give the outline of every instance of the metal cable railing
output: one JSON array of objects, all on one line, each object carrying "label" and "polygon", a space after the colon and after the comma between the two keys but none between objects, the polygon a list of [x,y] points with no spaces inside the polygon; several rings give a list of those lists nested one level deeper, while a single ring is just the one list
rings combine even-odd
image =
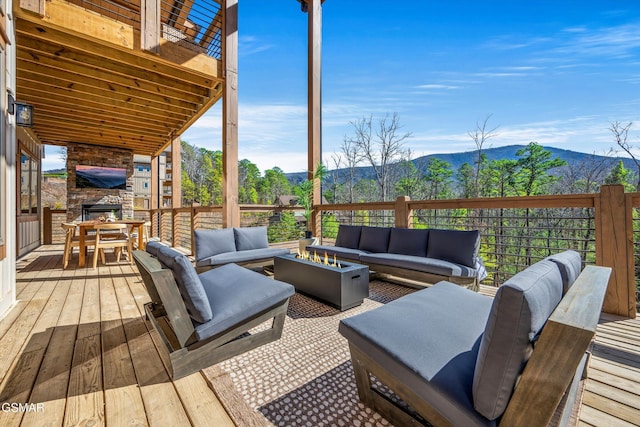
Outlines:
[{"label": "metal cable railing", "polygon": [[222,12],[220,4],[213,0],[161,0],[162,38],[200,53],[205,53],[210,56],[220,60],[222,38],[221,34],[222,24]]},{"label": "metal cable railing", "polygon": [[[170,42],[180,45],[197,53],[201,53],[217,59],[221,59],[222,31],[223,20],[221,4],[214,0],[160,0],[161,30],[161,37]],[[71,3],[104,16],[129,25],[137,30],[141,30],[141,0],[67,0]]]}]

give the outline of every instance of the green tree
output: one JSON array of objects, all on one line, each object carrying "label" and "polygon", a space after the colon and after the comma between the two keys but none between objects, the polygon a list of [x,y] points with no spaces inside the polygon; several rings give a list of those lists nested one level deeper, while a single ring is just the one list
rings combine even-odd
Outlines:
[{"label": "green tree", "polygon": [[431,158],[427,164],[424,175],[424,179],[429,187],[428,199],[441,199],[451,197],[451,190],[450,186],[452,181],[453,172],[450,163],[437,158]]},{"label": "green tree", "polygon": [[195,186],[188,175],[186,170],[182,169],[181,172],[181,185],[182,199],[183,205],[188,206],[192,206],[195,201],[199,203],[198,196]]},{"label": "green tree", "polygon": [[519,158],[516,163],[520,169],[522,175],[521,190],[526,196],[541,194],[546,194],[550,184],[558,179],[548,174],[549,170],[566,165],[565,161],[559,158],[552,158],[552,153],[535,142],[531,142],[525,147],[517,151],[516,154]]},{"label": "green tree", "polygon": [[604,184],[619,184],[623,185],[626,191],[635,191],[635,186],[631,182],[634,177],[631,171],[625,168],[622,160],[620,160],[611,170],[604,180]]},{"label": "green tree", "polygon": [[458,169],[456,173],[456,178],[458,182],[460,190],[460,198],[469,198],[474,197],[475,193],[475,186],[474,169],[468,162],[464,162]]},{"label": "green tree", "polygon": [[239,192],[239,203],[248,204],[254,204],[258,203],[258,184],[260,180],[260,170],[256,165],[247,159],[239,160],[238,170]]},{"label": "green tree", "polygon": [[259,194],[259,201],[263,204],[273,204],[277,198],[283,195],[288,195],[292,194],[292,188],[283,171],[278,166],[264,171],[264,177],[258,182]]}]

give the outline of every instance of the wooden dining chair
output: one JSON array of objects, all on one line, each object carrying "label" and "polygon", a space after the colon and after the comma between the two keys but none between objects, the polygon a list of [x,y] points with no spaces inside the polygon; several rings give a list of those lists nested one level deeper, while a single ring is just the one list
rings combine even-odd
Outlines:
[{"label": "wooden dining chair", "polygon": [[[63,257],[63,269],[67,268],[74,247],[79,247],[79,238],[76,234],[77,225],[74,223],[62,223],[62,227],[65,232],[65,243]],[[90,246],[95,246],[95,236],[85,236],[85,247]]]},{"label": "wooden dining chair", "polygon": [[119,263],[123,249],[127,249],[127,254],[130,264],[134,263],[131,255],[132,251],[132,243],[129,234],[129,225],[116,223],[97,224],[95,228],[96,232],[95,249],[93,259],[93,268],[97,267],[98,254],[103,264],[106,264],[104,248],[113,248],[116,256],[116,259]]}]

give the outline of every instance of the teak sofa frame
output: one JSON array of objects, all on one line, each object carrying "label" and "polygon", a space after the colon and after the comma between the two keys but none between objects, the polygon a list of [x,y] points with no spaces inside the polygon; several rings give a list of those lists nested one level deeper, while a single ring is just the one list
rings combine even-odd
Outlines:
[{"label": "teak sofa frame", "polygon": [[[247,351],[276,340],[281,337],[289,299],[275,305],[204,341],[196,341],[195,330],[171,270],[163,266],[158,259],[145,251],[137,250],[132,253],[152,302],[145,304],[145,312],[154,329],[151,336],[172,379],[180,378]],[[248,335],[249,330],[269,320],[273,319],[271,327]]]}]

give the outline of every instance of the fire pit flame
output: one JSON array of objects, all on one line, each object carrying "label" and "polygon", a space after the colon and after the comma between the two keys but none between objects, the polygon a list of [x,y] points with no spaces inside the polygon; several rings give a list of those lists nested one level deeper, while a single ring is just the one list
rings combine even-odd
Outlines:
[{"label": "fire pit flame", "polygon": [[324,257],[319,256],[315,250],[312,254],[304,249],[301,253],[299,249],[296,252],[296,258],[310,261],[310,262],[322,264],[333,267],[342,268],[341,264],[338,262],[335,253],[333,256],[333,260],[331,261],[326,251],[325,250]]}]

